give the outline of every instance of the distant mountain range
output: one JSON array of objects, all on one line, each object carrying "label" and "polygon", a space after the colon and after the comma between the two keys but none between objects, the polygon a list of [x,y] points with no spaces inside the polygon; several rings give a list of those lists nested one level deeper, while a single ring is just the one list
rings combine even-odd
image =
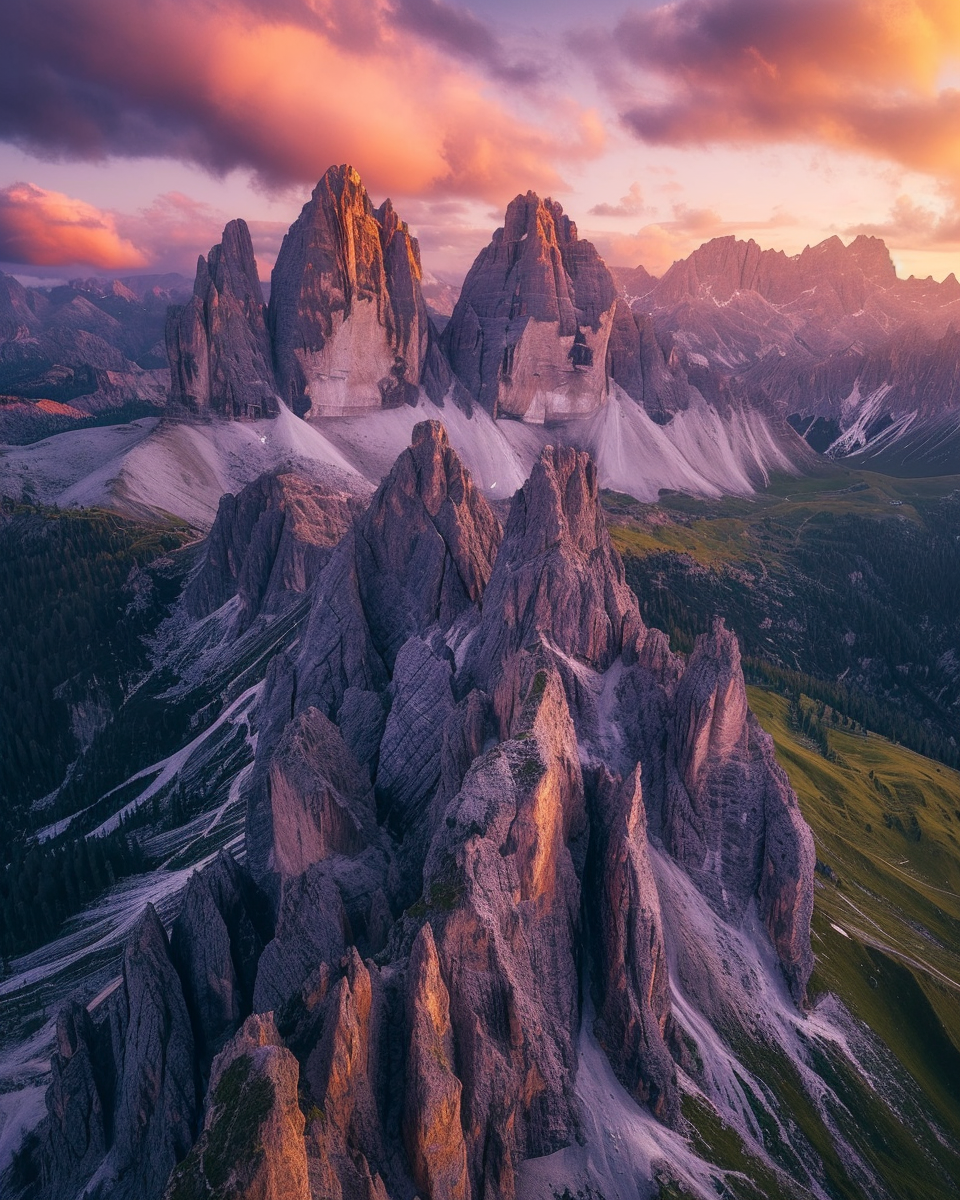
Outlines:
[{"label": "distant mountain range", "polygon": [[[836,236],[793,257],[729,237],[708,242],[657,280],[642,268],[610,270],[557,203],[529,193],[510,202],[503,227],[480,253],[459,292],[431,278],[425,296],[419,246],[388,201],[375,209],[354,169],[342,165],[327,172],[283,242],[268,290],[261,286],[246,224],[237,219],[201,263],[191,292],[179,276],[145,277],[112,282],[82,281],[46,291],[0,280],[0,439],[25,445],[53,432],[153,415],[181,424],[267,419],[286,408],[312,426],[327,447],[318,457],[345,464],[374,485],[404,444],[416,419],[445,416],[452,439],[485,487],[519,483],[546,440],[569,442],[594,454],[604,485],[650,499],[662,488],[708,494],[748,492],[778,471],[805,471],[821,453],[871,462],[904,474],[960,470],[960,282],[899,279],[883,241],[862,235],[846,247]],[[233,434],[202,434],[218,462]],[[46,500],[67,495],[44,484],[42,468],[34,486]],[[191,520],[205,501],[175,509]],[[123,504],[107,487],[101,499]],[[26,464],[11,480],[32,475]]]}]

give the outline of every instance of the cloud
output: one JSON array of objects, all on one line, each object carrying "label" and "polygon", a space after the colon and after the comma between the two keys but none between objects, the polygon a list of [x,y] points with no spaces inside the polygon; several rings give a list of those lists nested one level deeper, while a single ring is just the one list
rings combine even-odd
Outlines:
[{"label": "cloud", "polygon": [[77,199],[27,183],[17,183],[0,190],[0,261],[36,266],[85,266],[107,270],[144,268],[150,264],[150,256],[119,231],[115,216]]},{"label": "cloud", "polygon": [[767,219],[733,221],[724,219],[711,209],[693,208],[678,204],[673,207],[674,219],[644,225],[634,233],[587,232],[586,236],[595,243],[600,253],[611,265],[633,267],[641,264],[652,274],[660,276],[676,261],[687,256],[704,242],[716,237],[731,235],[747,237],[754,233],[797,226],[800,221],[794,216],[777,208]]},{"label": "cloud", "polygon": [[937,212],[928,207],[916,204],[910,197],[903,195],[896,200],[886,221],[875,223],[865,223],[849,227],[844,232],[849,235],[865,234],[880,237],[895,244],[908,245],[915,248],[931,248],[960,245],[960,209],[954,204],[944,212]]},{"label": "cloud", "polygon": [[960,190],[960,90],[942,85],[944,67],[960,54],[960,7],[955,0],[681,0],[649,10],[627,13],[608,37],[583,40],[583,52],[593,60],[599,81],[608,80],[625,128],[647,143],[679,146],[787,141],[810,141],[867,153],[949,180]]},{"label": "cloud", "polygon": [[[157,197],[150,206],[135,213],[102,210],[81,200],[28,183],[17,183],[0,190],[0,262],[46,268],[89,267],[102,272],[145,270],[182,272],[192,277],[199,253],[206,255],[210,247],[219,242],[230,214],[174,191]],[[288,226],[287,222],[253,221],[249,223],[261,276],[267,279]]]},{"label": "cloud", "polygon": [[539,123],[519,118],[489,94],[489,78],[530,80],[484,25],[438,0],[149,0],[32,0],[6,6],[0,53],[0,137],[38,155],[101,161],[111,157],[168,156],[221,174],[235,168],[251,169],[269,189],[315,182],[331,163],[353,162],[374,193],[424,195],[445,192],[501,200],[523,182],[545,190],[562,186],[558,163],[596,156],[604,142],[598,119],[572,102],[537,106],[545,115]]},{"label": "cloud", "polygon": [[589,211],[589,215],[605,217],[626,217],[637,216],[649,211],[645,204],[642,191],[638,183],[634,182],[630,187],[627,195],[623,196],[616,205],[601,203],[593,206]]},{"label": "cloud", "polygon": [[426,38],[456,57],[482,66],[495,78],[508,83],[527,84],[538,82],[543,78],[543,69],[532,62],[512,60],[502,43],[489,26],[471,13],[436,0],[393,0],[393,19],[397,26]]}]

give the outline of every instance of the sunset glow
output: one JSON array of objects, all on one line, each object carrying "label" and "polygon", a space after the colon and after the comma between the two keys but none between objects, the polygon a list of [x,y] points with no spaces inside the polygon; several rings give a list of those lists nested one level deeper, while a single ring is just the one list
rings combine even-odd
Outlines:
[{"label": "sunset glow", "polygon": [[[960,10],[953,0],[686,0],[667,5],[573,4],[506,6],[494,0],[455,5],[436,0],[294,0],[268,7],[251,0],[91,0],[80,7],[60,0],[7,5],[0,58],[0,257],[9,269],[190,270],[227,218],[252,218],[260,268],[268,272],[280,232],[330,163],[352,161],[376,197],[390,195],[421,237],[427,268],[461,277],[510,196],[531,188],[554,195],[613,264],[644,265],[657,274],[708,237],[731,232],[792,253],[835,232],[847,241],[861,231],[884,236],[901,271],[944,277],[960,263]],[[160,212],[166,236],[155,236]]]}]

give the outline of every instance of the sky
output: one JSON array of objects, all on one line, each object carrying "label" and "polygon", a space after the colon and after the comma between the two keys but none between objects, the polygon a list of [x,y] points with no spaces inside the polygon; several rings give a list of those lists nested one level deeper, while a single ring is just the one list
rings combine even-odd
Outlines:
[{"label": "sky", "polygon": [[388,196],[420,239],[425,269],[457,282],[496,228],[511,197],[528,189],[554,197],[612,265],[643,265],[657,275],[711,237],[732,234],[792,253],[835,234],[848,241],[861,232],[884,237],[901,275],[960,275],[960,3],[956,0],[678,0],[674,3],[537,0],[0,0],[0,266],[25,280],[179,271],[190,274],[230,218],[249,221],[262,278],[267,279],[283,235],[327,166],[348,161],[358,169],[375,203]]}]

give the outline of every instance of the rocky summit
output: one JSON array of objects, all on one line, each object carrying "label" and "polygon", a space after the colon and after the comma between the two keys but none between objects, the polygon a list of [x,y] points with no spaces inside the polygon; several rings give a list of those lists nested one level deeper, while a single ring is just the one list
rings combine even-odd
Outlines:
[{"label": "rocky summit", "polygon": [[[802,1026],[811,967],[813,841],[773,750],[748,708],[736,640],[719,621],[684,660],[642,619],[600,509],[596,466],[584,452],[547,446],[501,524],[436,422],[424,423],[363,511],[290,476],[264,480],[223,504],[183,603],[191,620],[224,622],[238,646],[303,606],[298,636],[273,656],[253,720],[255,759],[237,778],[245,804],[245,837],[192,872],[169,935],[149,905],[129,935],[120,982],[87,1008],[71,1002],[61,1014],[45,1116],[15,1164],[4,1194],[46,1200],[72,1195],[174,1200],[211,1197],[382,1200],[654,1195],[657,1164],[686,1128],[684,1096],[719,1097],[740,1047],[774,1035],[768,1018]],[[600,1083],[611,1098],[610,1121],[633,1148],[625,1176],[598,1140],[594,1094]],[[784,1185],[805,1187],[814,1170],[798,1164]],[[681,1177],[698,1178],[688,1150]]]},{"label": "rocky summit", "polygon": [[422,271],[418,244],[388,200],[375,209],[356,171],[347,165],[328,170],[284,239],[272,276],[269,318],[280,395],[295,412],[308,416],[341,415],[360,410],[416,404],[421,384],[433,399],[442,400],[450,382],[449,369],[443,362],[421,290]]},{"label": "rocky summit", "polygon": [[279,406],[273,376],[271,347],[267,333],[264,302],[248,227],[243,220],[234,220],[225,227],[221,243],[213,247],[206,258],[199,258],[193,298],[182,308],[170,310],[165,339],[171,368],[171,401],[199,413],[212,413],[232,419],[276,416]]}]

